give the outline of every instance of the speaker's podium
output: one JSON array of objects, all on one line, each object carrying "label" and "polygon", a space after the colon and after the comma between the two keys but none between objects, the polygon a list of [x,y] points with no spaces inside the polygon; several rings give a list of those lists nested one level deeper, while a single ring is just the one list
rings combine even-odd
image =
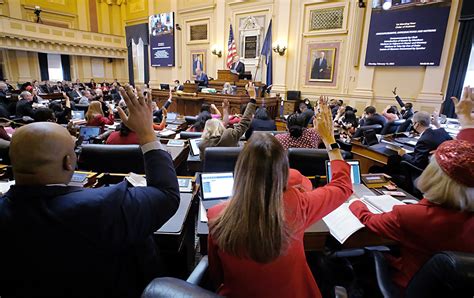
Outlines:
[{"label": "speaker's podium", "polygon": [[239,75],[231,72],[231,70],[223,69],[225,70],[218,70],[218,76],[217,80],[231,83],[234,82],[238,82],[239,80]]}]

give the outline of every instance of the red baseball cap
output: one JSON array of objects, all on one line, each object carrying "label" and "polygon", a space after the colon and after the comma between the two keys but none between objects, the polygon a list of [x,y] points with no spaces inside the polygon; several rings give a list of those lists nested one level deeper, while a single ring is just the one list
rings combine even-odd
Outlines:
[{"label": "red baseball cap", "polygon": [[457,182],[468,187],[474,187],[474,145],[468,141],[460,140],[451,140],[443,143],[436,149],[435,156],[436,160],[443,171],[451,178]]}]

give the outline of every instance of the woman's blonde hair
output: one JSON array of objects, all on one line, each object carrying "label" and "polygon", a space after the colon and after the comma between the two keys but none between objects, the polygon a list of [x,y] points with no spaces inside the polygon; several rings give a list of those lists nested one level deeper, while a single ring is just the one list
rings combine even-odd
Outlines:
[{"label": "woman's blonde hair", "polygon": [[436,160],[437,159],[433,156],[428,166],[423,172],[416,182],[419,190],[424,193],[426,199],[441,206],[453,209],[472,212],[474,211],[474,188],[465,186],[450,178],[441,168]]},{"label": "woman's blonde hair", "polygon": [[287,156],[281,144],[271,134],[254,133],[239,156],[235,169],[234,194],[226,207],[219,216],[209,222],[211,234],[220,249],[234,256],[248,258],[260,263],[268,263],[280,256],[288,247],[290,236],[285,219],[285,213],[283,195],[287,185],[289,168]]},{"label": "woman's blonde hair", "polygon": [[213,137],[220,137],[223,133],[225,131],[225,127],[219,119],[210,119],[206,121],[203,132],[202,137],[205,141]]},{"label": "woman's blonde hair", "polygon": [[85,116],[86,120],[89,120],[94,118],[97,114],[104,116],[104,114],[102,108],[101,102],[97,101],[92,101],[89,105],[87,112]]}]

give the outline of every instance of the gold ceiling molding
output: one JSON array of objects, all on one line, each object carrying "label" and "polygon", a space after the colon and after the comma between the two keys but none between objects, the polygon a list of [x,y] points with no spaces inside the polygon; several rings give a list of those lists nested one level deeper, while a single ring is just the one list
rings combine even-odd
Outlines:
[{"label": "gold ceiling molding", "polygon": [[119,6],[123,4],[126,4],[126,0],[99,0],[99,3],[107,3],[109,5],[117,5]]},{"label": "gold ceiling molding", "polygon": [[2,47],[32,51],[36,51],[40,50],[54,52],[66,52],[72,54],[76,54],[92,56],[99,56],[125,58],[127,53],[127,48],[125,42],[125,37],[113,35],[96,33],[66,28],[63,28],[39,24],[3,16],[0,16],[0,38]]}]

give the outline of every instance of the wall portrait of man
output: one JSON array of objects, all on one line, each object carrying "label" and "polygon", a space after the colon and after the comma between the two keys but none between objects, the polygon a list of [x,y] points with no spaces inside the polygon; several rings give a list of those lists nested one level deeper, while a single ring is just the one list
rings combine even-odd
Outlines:
[{"label": "wall portrait of man", "polygon": [[310,50],[311,70],[309,76],[309,81],[320,82],[333,82],[334,77],[335,65],[336,52],[336,48],[315,48]]},{"label": "wall portrait of man", "polygon": [[191,67],[192,65],[191,73],[194,78],[196,75],[196,69],[198,68],[202,70],[204,72],[206,72],[205,61],[205,51],[193,51],[191,54],[191,60],[192,62]]}]

